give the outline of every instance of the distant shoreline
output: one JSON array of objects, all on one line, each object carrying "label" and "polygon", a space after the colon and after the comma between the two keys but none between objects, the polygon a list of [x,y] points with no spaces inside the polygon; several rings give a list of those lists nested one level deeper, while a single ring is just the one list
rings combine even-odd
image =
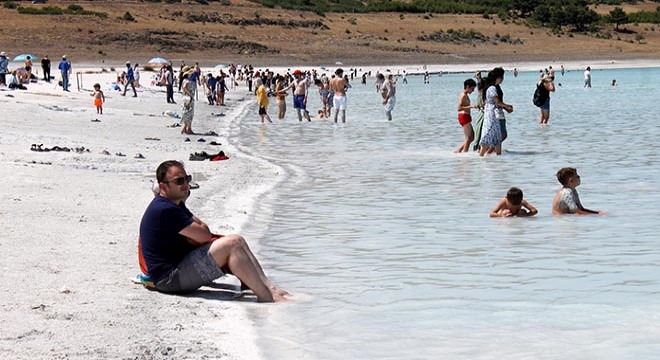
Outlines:
[{"label": "distant shoreline", "polygon": [[[634,68],[651,68],[660,67],[660,61],[649,59],[630,59],[628,60],[596,60],[592,61],[568,60],[564,62],[510,61],[499,63],[449,64],[417,64],[380,66],[376,65],[356,65],[346,64],[327,66],[298,65],[282,66],[254,66],[254,70],[263,70],[267,69],[276,73],[282,73],[296,69],[307,70],[315,69],[319,72],[331,72],[340,67],[345,70],[359,68],[359,73],[370,72],[375,76],[376,71],[398,74],[405,72],[409,75],[424,74],[427,70],[431,75],[444,74],[472,73],[478,70],[487,71],[495,67],[501,66],[507,71],[512,71],[516,67],[520,72],[537,71],[551,66],[558,72],[562,64],[566,71],[573,71],[584,70],[588,65],[595,71],[609,69]],[[114,69],[115,72],[120,72],[125,65],[125,61],[119,60],[100,63],[84,61],[78,64],[72,58],[73,71],[81,70]],[[219,72],[215,68],[202,66],[203,72]],[[180,63],[173,62],[174,67],[177,72]],[[17,62],[10,62],[10,69],[12,64],[20,64]],[[193,64],[185,62],[188,66]],[[142,63],[137,60],[133,62]]]}]

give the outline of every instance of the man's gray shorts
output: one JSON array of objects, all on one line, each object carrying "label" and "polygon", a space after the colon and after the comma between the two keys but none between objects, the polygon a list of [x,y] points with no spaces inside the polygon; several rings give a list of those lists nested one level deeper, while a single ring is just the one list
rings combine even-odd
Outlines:
[{"label": "man's gray shorts", "polygon": [[202,286],[210,284],[216,279],[226,275],[223,271],[216,263],[209,251],[211,245],[210,243],[196,249],[191,252],[179,263],[177,267],[173,270],[164,278],[155,284],[158,291],[170,293],[182,293],[195,291]]}]

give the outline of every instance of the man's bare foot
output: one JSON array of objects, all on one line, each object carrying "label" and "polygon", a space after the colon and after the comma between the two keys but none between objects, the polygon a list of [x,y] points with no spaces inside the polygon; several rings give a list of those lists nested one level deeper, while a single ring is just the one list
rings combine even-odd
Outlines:
[{"label": "man's bare foot", "polygon": [[278,295],[282,296],[291,295],[290,293],[282,289],[275,285],[272,285],[268,287],[273,295]]},{"label": "man's bare foot", "polygon": [[284,296],[280,295],[274,295],[273,298],[274,302],[278,303],[285,302],[289,302],[293,301],[293,300],[285,298]]}]

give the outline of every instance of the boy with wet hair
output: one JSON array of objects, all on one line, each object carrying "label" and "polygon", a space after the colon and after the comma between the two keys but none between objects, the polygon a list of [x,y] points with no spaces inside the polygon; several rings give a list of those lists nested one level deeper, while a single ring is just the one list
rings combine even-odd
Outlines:
[{"label": "boy with wet hair", "polygon": [[604,211],[585,209],[582,205],[577,192],[575,188],[581,184],[581,180],[575,168],[568,167],[564,167],[557,172],[557,179],[562,184],[563,188],[557,192],[553,200],[552,211],[553,215],[570,214],[586,215],[593,214],[604,214]]},{"label": "boy with wet hair", "polygon": [[495,208],[490,211],[490,217],[511,217],[513,216],[524,217],[535,216],[539,211],[533,206],[523,199],[523,191],[516,187],[512,187],[507,192],[506,196],[499,201]]}]

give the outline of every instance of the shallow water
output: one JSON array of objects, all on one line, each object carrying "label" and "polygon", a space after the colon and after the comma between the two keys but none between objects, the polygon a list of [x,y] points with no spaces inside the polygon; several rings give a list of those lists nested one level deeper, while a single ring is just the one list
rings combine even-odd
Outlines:
[{"label": "shallow water", "polygon": [[[266,359],[494,359],[647,359],[660,357],[660,284],[658,280],[660,257],[660,227],[659,124],[656,107],[660,69],[593,70],[593,89],[582,88],[582,72],[570,72],[556,80],[563,85],[552,96],[550,126],[538,127],[538,110],[531,101],[538,73],[507,74],[503,84],[504,100],[515,108],[507,118],[509,137],[504,143],[505,155],[480,158],[473,153],[458,155],[451,153],[464,138],[456,119],[457,98],[467,74],[435,76],[424,86],[421,77],[410,77],[407,85],[399,83],[393,122],[387,122],[371,78],[366,86],[355,80],[349,98],[348,124],[335,126],[328,120],[298,123],[290,106],[285,122],[262,126],[255,111],[234,125],[230,141],[242,150],[281,166],[287,178],[261,200],[251,233],[262,234],[259,256],[268,272],[283,287],[298,295],[296,303],[269,308],[269,315],[254,318]],[[551,201],[559,186],[554,173],[563,166],[576,166],[583,180],[578,190],[586,208],[607,210],[607,216],[551,216]],[[489,219],[488,212],[512,185],[523,189],[526,199],[540,210],[535,218]],[[311,110],[318,109],[318,98],[311,92]],[[608,85],[614,77],[620,85],[614,89]],[[274,100],[269,113],[276,119]]]}]

